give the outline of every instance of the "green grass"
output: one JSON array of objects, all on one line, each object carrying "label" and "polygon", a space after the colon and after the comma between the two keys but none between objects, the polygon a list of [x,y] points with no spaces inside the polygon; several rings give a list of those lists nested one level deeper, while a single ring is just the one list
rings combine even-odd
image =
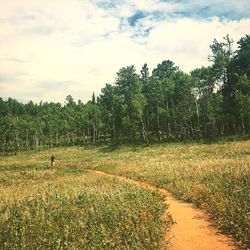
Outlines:
[{"label": "green grass", "polygon": [[[146,148],[139,148],[136,151],[131,148],[120,149],[108,154],[105,162],[101,153],[101,166],[110,163],[119,166],[112,170],[113,173],[135,179],[148,182],[167,189],[180,199],[193,203],[197,206],[207,210],[215,219],[218,225],[223,231],[231,233],[240,242],[246,246],[250,245],[249,239],[250,231],[250,151],[250,141],[234,142],[220,144],[181,144],[157,145]],[[98,164],[94,160],[92,166],[96,164],[98,169]],[[112,173],[108,169],[104,171]]]},{"label": "green grass", "polygon": [[97,165],[96,170],[107,172],[111,172],[109,173],[115,172],[115,171],[117,167],[118,166],[112,165],[101,165],[99,166],[98,167]]},{"label": "green grass", "polygon": [[[161,217],[166,207],[163,195],[126,183],[120,182],[115,179],[98,175],[94,173],[89,173],[78,165],[57,162],[57,167],[48,169],[45,161],[43,170],[27,167],[25,171],[18,166],[24,166],[21,160],[19,165],[16,157],[7,159],[11,167],[14,160],[17,164],[14,168],[6,166],[6,170],[2,167],[0,177],[4,176],[11,180],[8,184],[0,182],[0,249],[160,249],[165,231],[169,228],[172,222],[171,217],[167,220]],[[31,161],[40,157],[36,155],[31,156]]]},{"label": "green grass", "polygon": [[[14,185],[10,180],[17,180],[17,183],[24,185],[35,181],[41,183],[45,180],[49,182],[56,181],[57,178],[77,178],[85,173],[85,169],[95,169],[114,174],[123,176],[134,179],[148,182],[167,189],[180,199],[193,203],[197,206],[207,210],[215,219],[219,227],[226,232],[231,233],[242,245],[246,247],[250,244],[249,240],[250,230],[250,157],[250,141],[237,141],[233,142],[213,143],[208,144],[188,143],[155,144],[149,147],[137,146],[127,146],[111,147],[108,145],[103,145],[98,147],[90,146],[86,148],[77,147],[71,148],[61,148],[43,151],[36,153],[32,152],[10,157],[0,157],[0,168],[2,172],[0,175],[0,187],[8,188]],[[51,153],[56,154],[56,169],[46,169],[48,164]],[[30,163],[40,167],[34,168],[28,167],[26,174],[20,174],[23,170],[21,166],[29,166]],[[100,190],[97,186],[96,192]],[[157,204],[162,204],[159,200]]]}]

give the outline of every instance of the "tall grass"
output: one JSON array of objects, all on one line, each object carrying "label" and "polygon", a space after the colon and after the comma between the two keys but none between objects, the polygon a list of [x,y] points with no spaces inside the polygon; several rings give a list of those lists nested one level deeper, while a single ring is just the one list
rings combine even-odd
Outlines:
[{"label": "tall grass", "polygon": [[[221,229],[234,235],[234,237],[246,247],[250,245],[249,238],[250,230],[250,141],[236,142],[201,144],[194,143],[184,144],[177,143],[154,145],[149,147],[135,146],[124,146],[120,145],[117,149],[107,146],[82,148],[78,147],[72,148],[56,149],[52,152],[56,155],[57,167],[61,169],[74,168],[82,170],[89,168],[93,168],[119,175],[148,182],[170,190],[175,196],[188,202],[192,202],[197,206],[207,210],[215,219],[218,225]],[[12,171],[13,175],[16,174],[16,178],[21,184],[32,181],[28,180],[27,176],[20,176],[20,164],[36,164],[37,169],[28,171],[43,172],[49,183],[53,180],[52,172],[58,178],[69,178],[68,170],[44,170],[52,151],[48,150],[43,152],[33,153],[27,153],[19,156],[0,158],[0,169],[4,169],[6,165],[11,166],[8,175]],[[7,190],[10,184],[5,180],[3,187]],[[42,181],[34,172],[33,180]],[[81,173],[77,174],[78,170],[71,174],[71,176],[83,174]],[[13,168],[19,169],[19,170],[13,171]],[[47,172],[51,174],[45,174]]]},{"label": "tall grass", "polygon": [[206,209],[215,219],[219,227],[225,232],[231,233],[244,246],[250,246],[250,160],[250,141],[234,142],[219,144],[177,144],[161,145],[143,148],[144,147],[132,148],[121,148],[103,156],[103,150],[99,151],[100,157],[95,153],[97,157],[88,164],[89,167],[95,166],[95,168],[108,172],[148,182],[167,189],[179,198],[189,202],[193,202],[196,206]]},{"label": "tall grass", "polygon": [[165,208],[163,201],[163,197],[157,193],[145,190],[134,185],[123,183],[119,183],[116,179],[103,177],[85,172],[66,170],[64,166],[63,170],[55,169],[49,170],[45,169],[46,172],[52,171],[50,178],[42,182],[43,174],[38,179],[41,169],[36,175],[35,180],[40,180],[40,182],[28,181],[23,176],[23,180],[19,178],[19,184],[0,185],[1,192],[0,196],[1,200],[0,205],[0,249],[159,249],[162,243],[162,240],[165,229],[170,226],[171,220],[167,221],[162,218],[162,214]]}]

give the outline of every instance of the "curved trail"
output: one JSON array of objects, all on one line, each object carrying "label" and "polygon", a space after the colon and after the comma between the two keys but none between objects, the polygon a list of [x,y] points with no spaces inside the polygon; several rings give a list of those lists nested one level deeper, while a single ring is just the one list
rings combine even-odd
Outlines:
[{"label": "curved trail", "polygon": [[165,203],[169,205],[169,207],[165,212],[163,216],[167,216],[171,214],[175,223],[171,228],[171,231],[167,233],[164,237],[164,241],[162,249],[181,250],[226,250],[237,249],[236,245],[230,237],[223,235],[212,225],[210,220],[204,211],[196,208],[191,204],[180,201],[174,198],[169,192],[162,188],[157,188],[157,187],[147,183],[133,180],[128,178],[95,170],[89,170],[96,173],[119,179],[121,181],[129,183],[151,190],[156,191],[164,195],[165,199]]}]

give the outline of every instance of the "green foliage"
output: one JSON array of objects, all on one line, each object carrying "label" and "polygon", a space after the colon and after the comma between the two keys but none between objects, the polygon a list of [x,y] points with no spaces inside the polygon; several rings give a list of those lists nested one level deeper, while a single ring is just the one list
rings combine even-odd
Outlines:
[{"label": "green foliage", "polygon": [[250,132],[250,58],[250,35],[243,36],[238,42],[238,47],[237,51],[232,50],[233,40],[227,35],[222,41],[214,40],[210,47],[211,51],[209,58],[212,65],[195,69],[189,74],[182,72],[171,60],[165,60],[154,68],[150,74],[147,64],[144,64],[138,76],[134,66],[123,67],[118,71],[114,84],[107,84],[102,90],[100,96],[92,95],[92,99],[85,104],[80,101],[76,102],[71,95],[67,96],[63,107],[60,103],[44,103],[36,104],[31,101],[25,105],[11,98],[7,100],[0,99],[0,153],[6,154],[17,153],[23,150],[38,149],[59,146],[73,146],[112,140],[113,142],[126,139],[146,143],[155,140],[159,141],[190,140],[203,138],[208,139],[233,135],[237,136],[241,135],[248,139]]}]

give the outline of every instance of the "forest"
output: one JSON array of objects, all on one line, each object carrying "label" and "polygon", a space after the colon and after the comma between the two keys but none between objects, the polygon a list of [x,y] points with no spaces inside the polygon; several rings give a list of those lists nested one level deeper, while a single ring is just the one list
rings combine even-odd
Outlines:
[{"label": "forest", "polygon": [[210,46],[211,51],[208,57],[210,65],[192,70],[189,74],[183,72],[170,60],[165,60],[150,72],[146,63],[141,69],[138,75],[134,66],[123,67],[117,73],[114,83],[105,85],[100,95],[96,97],[94,93],[91,100],[84,104],[81,100],[75,101],[71,95],[67,96],[64,104],[42,101],[38,104],[31,101],[25,104],[11,98],[6,99],[0,98],[0,150],[1,154],[15,153],[24,150],[60,146],[72,146],[105,141],[116,141],[131,140],[146,143],[153,141],[180,141],[215,138],[229,136],[241,136],[249,139],[250,131],[250,35],[243,36],[237,43],[237,49],[234,50],[233,40],[228,35],[220,41],[215,39]]}]

